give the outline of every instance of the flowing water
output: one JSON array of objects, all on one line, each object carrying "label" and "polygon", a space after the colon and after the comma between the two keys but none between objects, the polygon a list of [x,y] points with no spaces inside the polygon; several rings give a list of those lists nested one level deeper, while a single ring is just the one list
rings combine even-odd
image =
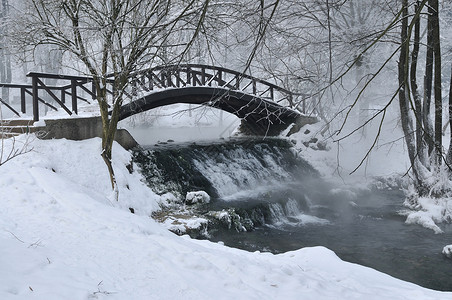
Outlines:
[{"label": "flowing water", "polygon": [[211,203],[193,206],[189,211],[194,215],[203,217],[208,221],[202,232],[196,231],[189,232],[193,237],[204,238],[230,246],[252,251],[267,251],[279,253],[305,247],[322,245],[332,250],[343,260],[371,267],[398,278],[433,289],[452,291],[452,261],[441,254],[442,247],[452,243],[452,225],[443,225],[444,234],[435,235],[432,231],[417,225],[408,225],[404,223],[405,218],[397,213],[403,209],[403,193],[396,188],[378,189],[374,188],[364,189],[337,186],[323,181],[311,166],[293,151],[289,141],[277,139],[239,139],[203,144],[159,144],[135,151],[135,160],[140,166],[149,185],[160,194],[171,193],[181,200],[187,192],[201,190],[206,191],[211,197]]}]

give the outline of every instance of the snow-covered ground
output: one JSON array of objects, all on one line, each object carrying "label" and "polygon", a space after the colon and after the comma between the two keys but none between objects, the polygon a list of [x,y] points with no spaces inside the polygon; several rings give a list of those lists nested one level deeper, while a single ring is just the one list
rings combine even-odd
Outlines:
[{"label": "snow-covered ground", "polygon": [[[452,299],[452,294],[425,289],[362,266],[341,261],[334,253],[323,247],[306,248],[282,254],[253,253],[226,247],[221,244],[175,236],[149,217],[150,213],[158,208],[159,197],[145,186],[136,170],[131,175],[126,167],[130,160],[130,154],[115,143],[114,164],[120,188],[120,202],[113,202],[106,168],[99,154],[101,141],[96,138],[80,142],[64,140],[32,141],[33,150],[10,161],[0,167],[0,299],[236,299]],[[27,138],[24,134],[17,139],[16,146]],[[134,208],[135,214],[130,213],[129,208]]]}]

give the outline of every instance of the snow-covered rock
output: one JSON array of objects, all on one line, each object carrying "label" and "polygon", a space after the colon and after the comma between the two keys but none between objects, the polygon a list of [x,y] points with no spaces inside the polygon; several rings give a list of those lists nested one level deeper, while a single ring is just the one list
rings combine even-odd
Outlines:
[{"label": "snow-covered rock", "polygon": [[185,203],[188,204],[207,203],[211,202],[210,201],[210,196],[204,191],[192,191],[194,192],[189,192],[186,194]]},{"label": "snow-covered rock", "polygon": [[442,251],[443,254],[448,258],[452,258],[452,245],[448,245],[444,247]]},{"label": "snow-covered rock", "polygon": [[201,218],[197,217],[185,218],[176,218],[170,215],[162,224],[171,231],[179,235],[185,234],[189,231],[206,231],[208,220]]}]

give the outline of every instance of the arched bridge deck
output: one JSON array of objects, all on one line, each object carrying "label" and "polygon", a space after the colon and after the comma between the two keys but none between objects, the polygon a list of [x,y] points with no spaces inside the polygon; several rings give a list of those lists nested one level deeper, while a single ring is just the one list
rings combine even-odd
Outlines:
[{"label": "arched bridge deck", "polygon": [[[221,67],[202,65],[186,64],[188,65],[160,66],[133,73],[129,77],[127,86],[123,94],[125,104],[121,107],[120,120],[124,119],[138,113],[162,106],[179,103],[183,103],[205,105],[221,109],[239,117],[248,130],[255,134],[276,134],[298,119],[302,118],[308,107],[306,95],[295,93],[271,83],[252,76]],[[32,99],[33,118],[36,122],[43,111],[63,109],[69,115],[78,113],[79,101],[90,103],[95,101],[96,95],[92,77],[59,75],[42,73],[30,73],[26,75],[32,78],[32,85],[12,84],[0,84],[1,88],[20,89],[21,111],[25,115],[27,108],[26,94]],[[0,99],[1,103],[18,115],[20,115],[7,101]],[[47,84],[49,80],[67,83],[59,86]],[[70,103],[66,103],[66,96],[70,97]],[[112,95],[112,88],[106,90]],[[112,84],[113,80],[107,81]]]}]

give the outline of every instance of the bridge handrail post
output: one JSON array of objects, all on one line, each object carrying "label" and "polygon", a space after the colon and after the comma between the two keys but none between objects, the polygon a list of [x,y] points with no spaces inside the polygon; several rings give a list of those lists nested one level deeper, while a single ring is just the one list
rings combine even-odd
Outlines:
[{"label": "bridge handrail post", "polygon": [[205,67],[201,67],[201,81],[202,85],[205,85],[206,83],[206,69]]},{"label": "bridge handrail post", "polygon": [[162,86],[162,87],[166,88],[167,87],[167,83],[165,79],[166,79],[166,75],[164,70],[161,70],[160,73],[160,79]]},{"label": "bridge handrail post", "polygon": [[[149,78],[149,84],[148,86],[150,90],[154,90],[154,77],[153,72],[151,72]],[[145,78],[142,78],[142,84],[146,83],[145,82]]]},{"label": "bridge handrail post", "polygon": [[220,86],[224,85],[223,84],[222,80],[223,82],[222,76],[223,78],[222,74],[223,74],[222,70],[218,70],[218,85]]},{"label": "bridge handrail post", "polygon": [[176,73],[176,87],[179,88],[180,86],[180,70],[181,69],[177,68]]},{"label": "bridge handrail post", "polygon": [[187,67],[187,72],[186,70],[187,76],[186,83],[187,85],[191,85],[191,68],[189,67]]},{"label": "bridge handrail post", "polygon": [[25,96],[26,98],[25,92],[25,88],[23,87],[20,88],[21,102],[21,111],[24,115],[26,112],[26,103]]},{"label": "bridge handrail post", "polygon": [[77,84],[75,80],[71,80],[71,91],[72,107],[72,111],[76,114],[78,114],[77,99]]},{"label": "bridge handrail post", "polygon": [[130,83],[132,91],[132,93],[131,91],[132,98],[136,98],[138,95],[138,84],[137,80],[138,80],[136,76],[135,76],[131,78],[131,85]]},{"label": "bridge handrail post", "polygon": [[171,80],[172,72],[169,70],[165,70],[165,74],[167,83],[166,82],[167,86],[168,87],[169,87],[173,86],[172,79]]},{"label": "bridge handrail post", "polygon": [[34,122],[39,121],[39,107],[38,103],[39,99],[38,92],[38,79],[36,76],[32,76],[32,88],[33,114],[33,120],[36,121]]},{"label": "bridge handrail post", "polygon": [[290,93],[288,96],[288,101],[291,108],[294,108],[293,99],[293,95]]},{"label": "bridge handrail post", "polygon": [[192,82],[192,84],[191,82],[192,86],[196,86],[197,84],[197,76],[196,71],[192,72],[190,69],[190,74]]},{"label": "bridge handrail post", "polygon": [[64,105],[65,101],[65,90],[63,87],[61,90],[61,101]]},{"label": "bridge handrail post", "polygon": [[302,106],[302,110],[303,114],[306,114],[306,99],[303,99]]},{"label": "bridge handrail post", "polygon": [[152,91],[154,88],[153,76],[153,72],[151,71],[149,71],[145,73],[140,77],[135,77],[137,82],[140,86],[145,87],[146,81],[147,78],[148,80],[147,85],[148,83],[148,89]]},{"label": "bridge handrail post", "polygon": [[96,88],[94,81],[94,79],[91,83],[91,84],[92,100],[96,100],[97,97]]}]

